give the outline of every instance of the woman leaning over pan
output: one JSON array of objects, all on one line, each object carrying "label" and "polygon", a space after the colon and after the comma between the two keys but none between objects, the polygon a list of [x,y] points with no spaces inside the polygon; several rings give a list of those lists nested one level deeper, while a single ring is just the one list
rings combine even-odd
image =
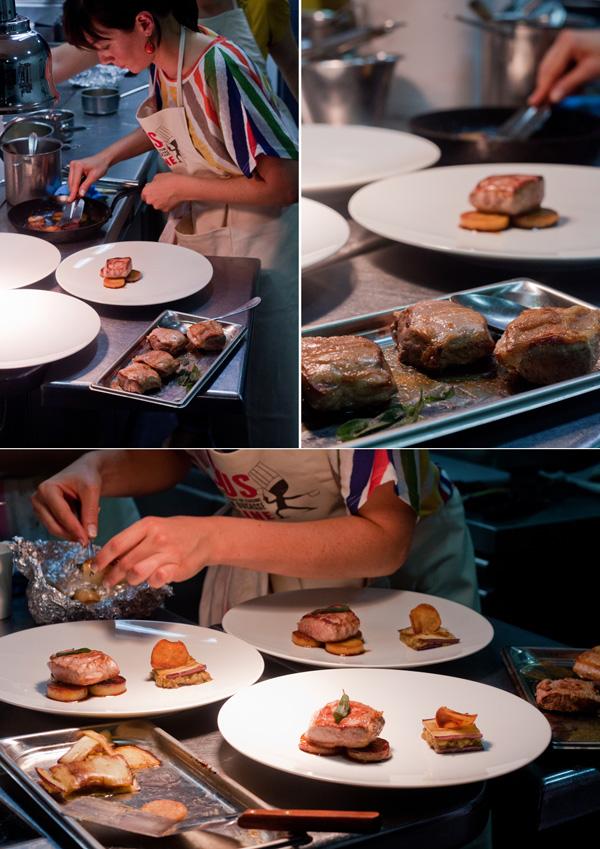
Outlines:
[{"label": "woman leaning over pan", "polygon": [[295,333],[281,333],[281,327],[294,327],[297,319],[297,143],[279,114],[272,95],[254,65],[236,45],[198,25],[196,0],[65,0],[62,18],[69,43],[96,51],[101,62],[114,64],[138,73],[153,65],[150,96],[136,111],[139,128],[93,156],[71,162],[69,176],[70,198],[81,195],[115,163],[156,147],[171,173],[158,173],[143,189],[142,200],[170,215],[160,240],[178,244],[206,254],[260,258],[262,267],[259,291],[263,301],[257,312],[248,394],[251,445],[297,445],[297,339]]}]

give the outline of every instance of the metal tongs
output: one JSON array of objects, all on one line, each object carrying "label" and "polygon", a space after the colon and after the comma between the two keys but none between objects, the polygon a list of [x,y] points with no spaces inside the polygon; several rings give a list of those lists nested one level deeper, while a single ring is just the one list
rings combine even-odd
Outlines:
[{"label": "metal tongs", "polygon": [[60,222],[61,225],[70,224],[79,224],[80,221],[83,214],[85,203],[84,198],[80,198],[65,205],[62,218]]},{"label": "metal tongs", "polygon": [[533,106],[523,106],[514,113],[501,125],[495,130],[493,134],[495,138],[500,138],[506,140],[524,141],[540,130],[549,118],[551,114],[551,108],[549,105]]}]

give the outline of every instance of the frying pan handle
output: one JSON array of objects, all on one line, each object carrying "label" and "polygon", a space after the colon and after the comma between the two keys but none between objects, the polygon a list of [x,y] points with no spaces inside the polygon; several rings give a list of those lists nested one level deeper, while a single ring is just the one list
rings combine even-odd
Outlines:
[{"label": "frying pan handle", "polygon": [[238,819],[238,825],[243,828],[251,828],[271,830],[295,830],[363,832],[376,830],[380,825],[381,817],[378,812],[366,811],[306,810],[272,809],[248,809],[242,813]]},{"label": "frying pan handle", "polygon": [[118,202],[125,197],[129,195],[139,193],[141,189],[138,187],[124,187],[116,192],[111,202],[109,207],[110,215],[112,215],[115,207]]}]

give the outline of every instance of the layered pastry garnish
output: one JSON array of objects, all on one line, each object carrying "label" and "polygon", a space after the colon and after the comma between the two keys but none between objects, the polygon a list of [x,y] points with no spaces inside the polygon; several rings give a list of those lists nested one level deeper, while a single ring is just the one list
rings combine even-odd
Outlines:
[{"label": "layered pastry garnish", "polygon": [[126,679],[120,675],[120,670],[115,660],[104,652],[83,647],[65,650],[51,655],[48,664],[52,677],[47,686],[47,696],[53,700],[66,702],[81,701],[90,696],[99,696],[120,695],[126,691]]},{"label": "layered pastry garnish", "polygon": [[440,617],[436,608],[428,604],[420,604],[411,610],[409,616],[412,626],[399,630],[400,640],[409,647],[417,651],[455,644],[461,641],[453,634],[442,626]]},{"label": "layered pastry garnish", "polygon": [[391,750],[388,741],[378,737],[385,723],[382,712],[360,702],[350,700],[349,696],[344,691],[339,700],[328,703],[314,714],[308,729],[300,738],[299,748],[303,751],[311,754],[329,756],[343,754],[353,760],[364,762],[373,762],[386,760],[391,757]]},{"label": "layered pastry garnish", "polygon": [[296,645],[307,648],[324,648],[328,652],[342,656],[348,656],[362,654],[365,650],[364,642],[360,630],[360,620],[346,603],[336,603],[323,608],[319,608],[303,616],[297,624],[297,629],[292,634],[292,640]]},{"label": "layered pastry garnish", "polygon": [[181,686],[204,683],[212,680],[205,664],[200,663],[190,655],[186,646],[182,641],[170,641],[162,638],[154,646],[151,657],[151,675],[157,686],[163,688],[177,688]]},{"label": "layered pastry garnish", "polygon": [[441,754],[476,751],[483,750],[482,734],[475,724],[478,714],[468,714],[455,711],[443,705],[438,709],[434,718],[422,720],[423,726],[422,737],[434,751]]}]

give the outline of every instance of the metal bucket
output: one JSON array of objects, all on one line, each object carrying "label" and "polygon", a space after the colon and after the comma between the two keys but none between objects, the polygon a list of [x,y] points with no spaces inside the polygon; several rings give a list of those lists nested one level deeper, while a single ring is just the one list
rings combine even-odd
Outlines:
[{"label": "metal bucket", "polygon": [[2,144],[2,149],[5,169],[6,199],[9,204],[13,205],[29,199],[44,197],[51,193],[54,186],[59,184],[61,179],[61,153],[62,143],[54,138],[38,138],[36,154],[28,155],[28,138],[17,139]]},{"label": "metal bucket", "polygon": [[0,146],[16,139],[24,138],[35,132],[39,139],[53,134],[53,128],[52,124],[41,119],[29,117],[16,117],[7,123],[4,129],[0,135]]},{"label": "metal bucket", "polygon": [[337,59],[303,63],[302,70],[303,118],[306,123],[351,124],[376,125],[383,122],[392,78],[396,63],[400,57],[395,54],[380,53],[367,56],[350,56]]},{"label": "metal bucket", "polygon": [[561,29],[534,26],[521,22],[512,26],[500,28],[496,31],[488,30],[483,33],[482,58],[482,102],[488,106],[515,106],[524,104],[535,87],[537,71],[542,58],[559,33]]}]

